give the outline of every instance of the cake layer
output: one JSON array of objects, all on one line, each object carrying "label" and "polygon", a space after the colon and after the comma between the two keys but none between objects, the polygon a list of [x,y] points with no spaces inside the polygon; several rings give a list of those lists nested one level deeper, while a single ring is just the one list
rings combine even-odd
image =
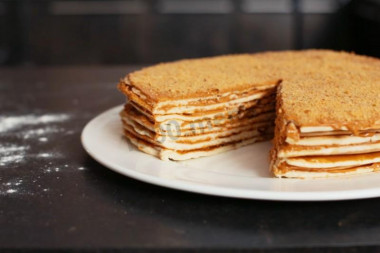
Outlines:
[{"label": "cake layer", "polygon": [[175,113],[157,114],[153,114],[132,101],[131,100],[128,104],[141,114],[145,115],[149,120],[156,122],[162,122],[175,119],[186,121],[192,121],[199,120],[205,118],[221,117],[228,116],[232,116],[238,114],[244,114],[245,111],[249,112],[250,109],[267,109],[274,110],[275,106],[275,98],[271,95],[264,95],[266,96],[261,96],[257,99],[225,106],[215,108],[207,110],[204,108],[198,108],[195,110],[188,110],[188,112]]},{"label": "cake layer", "polygon": [[341,167],[337,168],[317,169],[319,170],[297,167],[293,166],[283,163],[277,167],[272,168],[276,177],[297,178],[320,178],[337,177],[354,175],[358,174],[362,174],[380,171],[380,163],[377,163],[366,165],[350,167]]},{"label": "cake layer", "polygon": [[314,127],[309,126],[305,127],[304,126],[298,127],[292,122],[287,124],[285,133],[282,133],[282,135],[286,135],[286,139],[288,143],[297,141],[303,137],[316,137],[337,136],[341,136],[345,135],[348,136],[367,137],[371,136],[375,134],[380,134],[380,126],[372,126],[372,128],[368,128],[362,129],[355,131],[348,130],[347,127],[343,127],[339,128],[326,126]]},{"label": "cake layer", "polygon": [[[226,143],[239,141],[250,138],[260,136],[266,134],[258,129],[251,129],[233,133],[222,133],[214,134],[214,137],[207,137],[203,138],[201,137],[198,139],[194,137],[182,137],[178,138],[166,136],[156,139],[151,138],[148,136],[140,134],[132,127],[128,125],[124,125],[124,130],[147,142],[148,142],[160,147],[165,148],[177,150],[190,150],[194,149],[207,148],[211,146],[220,145]],[[269,132],[271,128],[267,128]]]},{"label": "cake layer", "polygon": [[164,122],[155,122],[150,120],[146,115],[142,114],[133,107],[131,105],[127,104],[124,111],[121,112],[121,117],[130,119],[150,130],[158,133],[162,133],[170,131],[172,135],[180,129],[182,133],[186,130],[193,131],[201,128],[203,132],[215,131],[217,127],[229,127],[229,128],[266,121],[273,120],[275,116],[274,112],[269,108],[255,108],[249,111],[244,112],[234,116],[228,115],[217,115],[220,117],[212,118],[200,118],[199,120],[187,121],[175,119],[168,120]]},{"label": "cake layer", "polygon": [[[163,107],[161,109],[157,109],[152,112],[155,115],[180,114],[187,113],[187,114],[199,112],[213,111],[218,110],[224,110],[225,108],[238,107],[252,101],[258,100],[266,96],[268,96],[274,93],[274,89],[270,89],[270,91],[266,91],[254,92],[253,93],[243,97],[236,97],[230,96],[230,100],[227,100],[223,102],[216,102],[211,104],[203,105],[195,105],[187,104],[179,106],[174,104]],[[217,100],[217,98],[214,99]]]},{"label": "cake layer", "polygon": [[300,157],[288,158],[283,160],[289,165],[299,167],[314,169],[330,168],[343,167],[349,167],[358,166],[375,163],[380,163],[380,152],[372,152],[374,153],[343,155],[321,156]]},{"label": "cake layer", "polygon": [[295,140],[291,138],[286,138],[286,142],[292,145],[303,146],[321,146],[326,145],[324,146],[339,145],[348,145],[364,143],[379,142],[380,140],[380,134],[372,134],[368,136],[339,135],[337,136],[327,136],[305,137],[301,137],[300,139],[296,140]]},{"label": "cake layer", "polygon": [[140,150],[144,152],[155,156],[165,161],[172,160],[185,160],[207,156],[218,154],[224,152],[248,145],[256,142],[263,141],[269,138],[271,138],[266,136],[254,137],[238,141],[227,143],[222,144],[224,145],[218,145],[205,148],[182,151],[175,150],[163,148],[155,145],[137,137],[129,132],[125,131],[125,136]]},{"label": "cake layer", "polygon": [[371,143],[365,143],[350,145],[321,146],[301,146],[291,145],[281,146],[276,154],[280,158],[292,157],[309,156],[329,155],[350,154],[358,154],[365,153],[376,152],[380,151],[380,142],[375,142]]},{"label": "cake layer", "polygon": [[163,110],[169,108],[175,107],[192,106],[203,107],[212,104],[218,104],[233,101],[239,99],[245,98],[251,95],[260,93],[273,94],[275,93],[275,90],[278,83],[274,83],[272,84],[253,87],[247,90],[237,91],[233,91],[222,94],[204,97],[198,97],[190,99],[185,99],[164,101],[158,102],[156,106],[155,110],[151,111],[155,114],[160,110]]},{"label": "cake layer", "polygon": [[192,129],[196,127],[201,128],[207,128],[229,124],[243,124],[247,122],[253,123],[268,120],[273,120],[276,114],[269,108],[258,108],[252,110],[243,112],[235,115],[225,114],[227,115],[218,115],[215,117],[209,117],[201,118],[194,120],[190,120],[172,119],[161,122],[157,122],[162,129],[166,129],[171,127],[174,125],[175,127],[178,126],[182,129]]},{"label": "cake layer", "polygon": [[240,93],[255,88],[271,85],[275,85],[281,79],[274,69],[264,68],[269,62],[262,59],[257,59],[251,55],[233,55],[229,56],[213,57],[200,59],[184,60],[152,66],[130,74],[123,81],[130,86],[129,90],[136,89],[145,97],[144,101],[150,101],[153,107],[158,103],[168,101],[199,98],[204,98],[237,92]]},{"label": "cake layer", "polygon": [[[316,134],[320,135],[329,134],[337,134],[341,133],[346,134],[351,134],[352,132],[345,126],[338,127],[330,126],[301,126],[299,129],[301,134]],[[374,125],[370,127],[372,128],[364,128],[359,130],[360,135],[361,134],[363,133],[378,132],[380,128],[380,125]]]},{"label": "cake layer", "polygon": [[278,81],[266,84],[262,84],[261,86],[251,87],[245,90],[237,90],[215,95],[210,95],[205,97],[201,96],[194,96],[193,98],[185,99],[175,99],[163,101],[152,101],[137,88],[132,86],[129,82],[127,77],[120,82],[118,86],[120,90],[141,107],[153,114],[182,113],[191,113],[199,109],[210,110],[230,106],[233,104],[245,102],[259,98],[264,95],[274,94],[275,88],[278,83]]},{"label": "cake layer", "polygon": [[272,121],[267,121],[259,122],[251,124],[238,125],[231,127],[226,126],[210,128],[194,128],[190,130],[182,130],[178,128],[171,131],[163,131],[155,132],[147,128],[128,118],[122,118],[123,124],[133,128],[136,132],[140,134],[156,140],[163,139],[167,137],[170,138],[181,141],[182,140],[190,140],[194,141],[199,139],[212,138],[221,133],[226,134],[230,134],[248,130],[253,129],[257,129],[262,132],[271,132],[274,126]]}]

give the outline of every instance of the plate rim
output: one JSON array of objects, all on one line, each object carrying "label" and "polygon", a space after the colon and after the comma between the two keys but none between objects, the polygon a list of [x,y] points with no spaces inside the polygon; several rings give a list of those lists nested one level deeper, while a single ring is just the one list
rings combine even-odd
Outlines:
[{"label": "plate rim", "polygon": [[[106,110],[92,118],[84,127],[81,134],[81,142],[84,149],[93,159],[107,168],[115,172],[133,179],[158,186],[172,189],[195,193],[214,196],[244,199],[279,201],[302,201],[306,202],[315,201],[331,201],[346,200],[363,199],[380,197],[380,187],[376,188],[349,190],[327,191],[323,192],[319,191],[306,191],[302,192],[290,191],[276,191],[258,190],[246,189],[228,188],[224,186],[217,186],[205,185],[187,181],[183,181],[164,178],[159,178],[155,176],[136,171],[136,170],[124,167],[107,160],[101,159],[98,155],[94,153],[86,137],[91,128],[101,118],[118,109],[122,109],[123,105],[118,105]],[[289,179],[273,178],[277,180],[287,180]],[[320,181],[324,179],[316,179]]]}]

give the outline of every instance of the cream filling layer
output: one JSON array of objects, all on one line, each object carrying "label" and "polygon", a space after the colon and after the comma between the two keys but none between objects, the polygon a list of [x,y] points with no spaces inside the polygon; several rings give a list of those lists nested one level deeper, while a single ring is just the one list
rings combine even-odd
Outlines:
[{"label": "cream filling layer", "polygon": [[199,133],[204,133],[213,132],[226,129],[227,128],[232,128],[256,124],[273,125],[273,120],[275,116],[275,112],[264,112],[258,115],[247,118],[243,118],[238,120],[235,118],[231,119],[227,118],[204,119],[199,121],[186,121],[172,120],[155,125],[140,116],[132,115],[128,115],[124,110],[119,114],[123,120],[131,120],[148,129],[154,132],[165,134],[174,133],[180,129],[183,134],[189,135]]},{"label": "cream filling layer", "polygon": [[[162,140],[156,140],[149,138],[145,138],[144,140],[158,146],[169,149],[177,150],[181,150],[204,149],[209,147],[218,145],[222,145],[226,143],[240,141],[248,138],[259,137],[263,135],[257,130],[250,130],[248,131],[244,131],[235,134],[223,136],[223,134],[219,136],[215,136],[215,139],[206,139],[202,141],[193,143],[182,143],[178,142],[173,138],[162,138]],[[124,129],[133,134],[133,128],[129,127],[125,125]]]},{"label": "cream filling layer", "polygon": [[[260,93],[253,93],[252,96],[262,93],[267,94],[274,92],[274,88],[276,87],[277,83],[273,83],[273,84],[257,86],[253,88],[238,92],[228,92],[218,95],[194,98],[173,100],[163,101],[157,102],[154,106],[152,113],[155,114],[165,114],[169,112],[165,108],[169,106],[178,107],[184,106],[189,108],[189,104],[195,104],[194,107],[205,108],[205,105],[201,105],[210,101],[213,102],[225,97],[230,96],[231,101],[239,99],[243,99],[251,96],[245,96],[245,94],[256,91]],[[137,88],[131,85],[128,78],[124,78],[124,83],[131,88],[132,92],[143,100],[149,99]],[[222,105],[225,103],[215,103],[215,105]],[[197,106],[197,103],[202,104]],[[265,91],[261,93],[260,91]],[[173,112],[177,113],[176,111]]]},{"label": "cream filling layer", "polygon": [[270,122],[261,122],[242,126],[238,126],[233,128],[225,128],[219,127],[219,129],[213,129],[216,131],[210,132],[205,132],[204,129],[193,129],[193,131],[188,132],[184,132],[180,129],[176,129],[172,131],[168,132],[163,132],[157,133],[150,130],[128,118],[123,118],[123,122],[133,128],[134,131],[139,134],[156,140],[161,140],[167,138],[174,140],[177,142],[186,141],[198,141],[211,138],[215,138],[226,135],[238,133],[243,131],[247,131],[255,129],[259,129],[257,130],[269,134],[274,131],[273,130],[274,125]]},{"label": "cream filling layer", "polygon": [[358,154],[365,153],[376,152],[380,151],[380,143],[367,143],[363,144],[344,146],[336,146],[326,147],[322,146],[318,148],[304,149],[299,149],[299,147],[292,149],[293,148],[284,149],[280,149],[278,153],[278,157],[282,158],[293,157],[306,156],[329,155],[352,154]]},{"label": "cream filling layer", "polygon": [[298,140],[294,140],[294,139],[288,137],[286,138],[286,142],[293,145],[308,146],[332,145],[347,145],[363,143],[367,143],[380,141],[380,134],[375,134],[372,136],[365,137],[357,136],[332,136],[310,137],[303,137]]},{"label": "cream filling layer", "polygon": [[380,155],[379,151],[374,153],[355,155],[329,156],[319,157],[309,157],[289,158],[285,159],[285,162],[290,165],[298,167],[316,169],[326,168],[347,167],[353,167],[370,164],[376,163],[380,163]]},{"label": "cream filling layer", "polygon": [[[161,129],[168,131],[173,131],[179,127],[182,129],[206,128],[211,128],[218,126],[226,125],[230,123],[237,119],[235,117],[231,118],[223,117],[225,118],[203,118],[198,120],[190,121],[185,121],[176,119],[172,119],[161,123],[160,124]],[[238,120],[235,125],[250,123],[262,122],[264,121],[273,120],[275,116],[275,112],[266,112],[249,118]]]},{"label": "cream filling layer", "polygon": [[[308,133],[325,132],[343,131],[349,131],[349,129],[348,128],[344,126],[342,127],[336,128],[329,126],[303,126],[301,127],[300,128],[300,133]],[[363,129],[363,131],[368,130],[374,130],[376,129],[367,128],[365,129]]]},{"label": "cream filling layer", "polygon": [[334,173],[322,171],[318,172],[319,171],[304,171],[292,170],[281,173],[282,172],[274,174],[276,177],[297,178],[324,178],[339,177],[353,175],[369,173],[370,173],[376,170],[375,169],[370,167],[366,167],[368,168],[359,168],[355,170],[351,171],[334,172]]},{"label": "cream filling layer", "polygon": [[260,100],[253,100],[251,101],[239,103],[233,106],[229,105],[229,107],[219,108],[218,110],[214,110],[208,111],[203,109],[196,112],[191,113],[179,114],[152,115],[149,113],[136,106],[132,102],[131,104],[135,110],[144,115],[148,118],[157,122],[163,122],[175,119],[175,120],[192,121],[201,120],[206,118],[227,117],[238,115],[244,115],[248,113],[261,110],[263,111],[274,110],[274,103],[260,104]]},{"label": "cream filling layer", "polygon": [[248,96],[232,99],[228,102],[216,103],[208,105],[195,105],[195,106],[187,104],[181,106],[175,104],[177,103],[170,104],[171,108],[167,109],[168,108],[162,109],[154,109],[153,113],[156,119],[160,121],[160,119],[165,118],[165,116],[171,116],[167,114],[174,114],[189,113],[189,114],[203,111],[207,111],[226,108],[231,107],[236,107],[240,106],[240,104],[251,101],[258,100],[268,95],[268,92],[262,92],[256,93]]},{"label": "cream filling layer", "polygon": [[[214,126],[199,128],[196,127],[188,129],[182,129],[179,131],[177,129],[169,130],[170,131],[165,130],[159,131],[163,134],[161,135],[179,136],[188,137],[186,136],[202,135],[211,133],[220,132],[240,130],[255,128],[273,128],[273,125],[274,126],[272,121],[263,121],[259,122],[254,122],[251,124],[246,122],[243,124],[228,124],[220,126]],[[181,135],[176,134],[180,132]]]},{"label": "cream filling layer", "polygon": [[255,142],[265,140],[261,137],[256,137],[241,141],[242,142],[229,144],[211,149],[212,150],[197,150],[189,151],[185,153],[180,153],[174,150],[166,149],[156,146],[152,146],[143,141],[140,140],[131,135],[126,137],[140,150],[144,152],[157,157],[164,161],[173,160],[186,160],[196,158],[218,154],[244,146],[251,144]]}]

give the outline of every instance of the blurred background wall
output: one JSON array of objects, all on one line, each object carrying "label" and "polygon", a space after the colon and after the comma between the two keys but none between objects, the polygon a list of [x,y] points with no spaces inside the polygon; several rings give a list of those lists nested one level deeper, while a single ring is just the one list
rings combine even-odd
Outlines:
[{"label": "blurred background wall", "polygon": [[327,48],[350,51],[380,57],[380,0],[216,0],[93,0],[89,1],[81,0],[69,1],[47,0],[43,1],[31,0],[0,1],[0,65],[27,65],[114,64],[144,64],[186,58],[209,56],[223,54],[272,50],[312,48]]}]

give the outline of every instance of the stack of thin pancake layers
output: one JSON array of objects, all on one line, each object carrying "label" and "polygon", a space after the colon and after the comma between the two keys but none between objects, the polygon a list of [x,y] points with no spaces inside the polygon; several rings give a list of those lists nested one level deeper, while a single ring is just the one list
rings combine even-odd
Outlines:
[{"label": "stack of thin pancake layers", "polygon": [[[119,88],[130,97],[121,113],[125,136],[142,151],[156,156],[163,160],[182,160],[215,154],[229,150],[259,141],[271,139],[273,135],[275,112],[275,99],[274,94],[276,83],[268,84],[243,90],[226,92],[221,94],[208,96],[190,97],[184,99],[172,100],[155,103],[148,101],[148,97],[130,83],[126,77],[119,85]],[[154,104],[153,109],[149,104]]]}]

